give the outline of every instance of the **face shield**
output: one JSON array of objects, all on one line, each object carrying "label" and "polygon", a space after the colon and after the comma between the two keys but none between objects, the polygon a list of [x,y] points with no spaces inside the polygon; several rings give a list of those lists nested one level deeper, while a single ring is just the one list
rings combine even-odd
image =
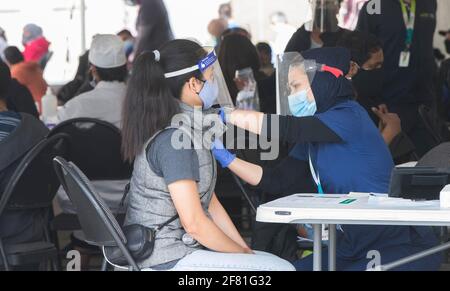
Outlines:
[{"label": "face shield", "polygon": [[168,79],[186,74],[199,70],[202,74],[204,78],[204,85],[199,94],[200,98],[203,103],[203,109],[208,109],[214,106],[227,107],[234,107],[229,91],[227,86],[215,51],[211,48],[204,48],[208,53],[206,57],[202,59],[194,66],[173,72],[166,73],[164,78]]},{"label": "face shield", "polygon": [[257,83],[254,77],[253,70],[250,68],[246,68],[241,70],[236,71],[235,82],[237,87],[239,91],[236,100],[236,107],[240,109],[247,110],[258,111],[260,110],[259,101],[259,96],[257,88]]},{"label": "face shield", "polygon": [[329,72],[337,78],[343,76],[343,72],[339,69],[318,63],[314,60],[304,59],[300,53],[296,52],[283,53],[277,57],[277,114],[286,116],[289,115],[300,117],[311,116],[315,114],[317,110],[315,98],[312,89],[311,85],[317,72]]},{"label": "face shield", "polygon": [[303,59],[300,53],[296,52],[289,52],[277,56],[277,113],[280,115],[296,115],[300,109],[296,108],[294,104],[296,97],[303,99],[304,106],[314,102],[314,97],[311,88],[311,84],[314,78],[317,68],[315,61]]},{"label": "face shield", "polygon": [[305,24],[305,29],[310,32],[317,31],[321,33],[328,32],[334,32],[338,31],[338,24],[339,2],[336,0],[310,0],[310,9],[309,20]]}]

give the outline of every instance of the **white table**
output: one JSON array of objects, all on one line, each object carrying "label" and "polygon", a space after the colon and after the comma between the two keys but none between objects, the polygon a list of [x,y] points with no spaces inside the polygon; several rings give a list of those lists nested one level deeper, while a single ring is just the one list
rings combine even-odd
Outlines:
[{"label": "white table", "polygon": [[[322,225],[329,225],[329,270],[334,271],[336,267],[336,225],[389,225],[424,226],[450,226],[450,209],[441,209],[439,201],[415,202],[408,200],[392,199],[377,197],[367,194],[335,195],[301,194],[295,194],[262,205],[258,207],[256,220],[260,222],[273,223],[308,224],[312,224],[314,229],[314,270],[319,272],[322,268]],[[437,252],[450,248],[449,243],[384,266],[379,267],[384,271],[424,257]],[[347,204],[341,203],[348,199]]]}]

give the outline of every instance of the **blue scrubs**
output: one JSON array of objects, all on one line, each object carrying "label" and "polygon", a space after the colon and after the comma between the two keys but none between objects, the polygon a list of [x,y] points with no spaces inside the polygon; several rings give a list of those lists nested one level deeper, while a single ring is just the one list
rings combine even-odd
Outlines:
[{"label": "blue scrubs", "polygon": [[[314,115],[332,130],[342,139],[342,143],[307,143],[297,144],[290,154],[294,158],[307,161],[310,153],[315,170],[319,173],[322,186],[325,192],[329,194],[343,194],[351,192],[361,192],[388,193],[391,172],[394,166],[389,150],[381,136],[365,110],[354,101],[348,100],[335,105],[325,112]],[[337,270],[365,270],[369,261],[366,257],[371,250],[376,250],[380,252],[382,265],[416,253],[436,245],[437,239],[431,227],[387,226],[374,226],[344,225],[337,235]],[[399,267],[396,270],[437,270],[441,264],[442,258],[441,254],[436,254],[407,265]],[[312,258],[306,258],[295,263],[298,270],[312,270]]]}]

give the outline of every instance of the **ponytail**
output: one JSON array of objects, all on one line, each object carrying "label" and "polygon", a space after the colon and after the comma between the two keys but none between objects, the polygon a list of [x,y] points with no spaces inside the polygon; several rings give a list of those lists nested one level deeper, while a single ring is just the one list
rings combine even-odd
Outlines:
[{"label": "ponytail", "polygon": [[133,67],[133,72],[127,84],[127,91],[123,106],[122,117],[122,152],[124,159],[131,162],[143,149],[144,143],[156,133],[169,125],[172,117],[180,111],[177,101],[172,95],[170,89],[164,76],[164,71],[158,59],[160,56],[152,52],[144,52],[136,60]]}]

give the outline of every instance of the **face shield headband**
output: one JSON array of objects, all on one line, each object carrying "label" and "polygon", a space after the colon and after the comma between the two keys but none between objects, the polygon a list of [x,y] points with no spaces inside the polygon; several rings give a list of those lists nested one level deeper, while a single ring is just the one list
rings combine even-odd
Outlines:
[{"label": "face shield headband", "polygon": [[193,72],[199,69],[201,73],[202,73],[208,69],[210,67],[218,60],[217,55],[215,51],[210,52],[206,57],[199,61],[199,63],[191,67],[172,72],[167,73],[163,76],[167,79],[179,76]]}]

